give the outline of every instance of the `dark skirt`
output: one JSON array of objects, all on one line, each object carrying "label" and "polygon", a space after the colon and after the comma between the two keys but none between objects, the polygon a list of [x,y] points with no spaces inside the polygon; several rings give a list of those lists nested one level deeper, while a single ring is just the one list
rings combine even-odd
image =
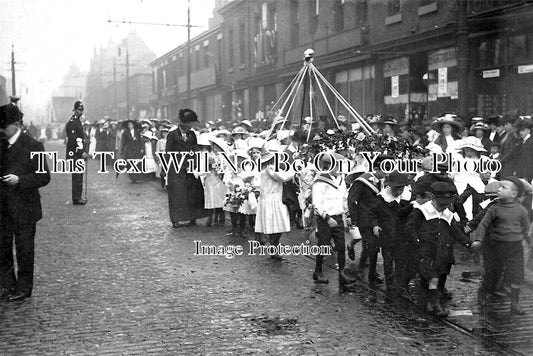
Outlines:
[{"label": "dark skirt", "polygon": [[188,221],[208,216],[209,212],[204,209],[204,191],[200,179],[196,179],[192,174],[175,176],[168,182],[167,189],[169,204],[169,210],[170,220],[173,222]]}]

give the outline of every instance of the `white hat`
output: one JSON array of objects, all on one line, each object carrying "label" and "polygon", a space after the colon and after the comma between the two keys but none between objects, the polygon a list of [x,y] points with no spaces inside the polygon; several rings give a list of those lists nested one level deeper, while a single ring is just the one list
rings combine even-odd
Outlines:
[{"label": "white hat", "polygon": [[466,148],[470,148],[476,151],[481,152],[487,152],[485,148],[483,146],[480,139],[476,137],[472,136],[468,136],[459,141],[456,147],[458,149]]},{"label": "white hat", "polygon": [[211,144],[213,144],[217,146],[225,152],[228,152],[229,150],[229,146],[226,141],[223,140],[217,137],[209,137],[208,139]]},{"label": "white hat", "polygon": [[263,139],[259,137],[250,137],[248,140],[248,149],[257,148],[257,149],[261,149],[264,145],[266,141]]},{"label": "white hat", "polygon": [[211,133],[206,132],[204,133],[203,133],[198,136],[197,143],[199,145],[205,146],[209,146],[210,144],[210,138],[212,138],[213,137]]},{"label": "white hat", "polygon": [[279,130],[276,135],[277,140],[279,140],[280,141],[292,136],[294,134],[294,130]]},{"label": "white hat", "polygon": [[234,145],[237,150],[248,150],[248,145],[246,140],[240,139],[238,139],[234,141]]},{"label": "white hat", "polygon": [[246,119],[244,120],[242,120],[241,123],[242,124],[250,128],[252,128],[253,127],[250,121]]}]

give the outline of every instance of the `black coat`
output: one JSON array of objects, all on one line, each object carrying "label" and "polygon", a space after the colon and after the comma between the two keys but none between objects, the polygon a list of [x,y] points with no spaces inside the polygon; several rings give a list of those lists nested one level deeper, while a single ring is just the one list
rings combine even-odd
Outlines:
[{"label": "black coat", "polygon": [[138,130],[134,130],[134,134],[133,137],[129,129],[125,129],[122,134],[121,141],[121,148],[120,152],[122,153],[123,158],[128,159],[139,159],[143,157],[143,143],[141,139],[140,134]]},{"label": "black coat", "polygon": [[500,154],[499,159],[502,164],[502,169],[499,174],[500,177],[505,177],[509,176],[513,174],[515,169],[516,161],[514,157],[516,150],[517,141],[514,133],[510,132],[506,132],[503,136],[500,137]]},{"label": "black coat", "polygon": [[520,141],[516,149],[515,162],[516,162],[515,169],[515,176],[526,179],[526,181],[531,182],[533,178],[533,137],[531,136],[524,142]]},{"label": "black coat", "polygon": [[19,177],[19,184],[12,186],[4,183],[0,183],[0,219],[7,214],[17,221],[25,223],[34,223],[42,218],[42,212],[40,199],[40,195],[38,189],[48,184],[50,180],[50,173],[45,160],[45,173],[36,173],[38,170],[38,157],[30,158],[31,152],[43,152],[44,148],[42,143],[21,132],[20,136],[17,140],[4,154],[0,148],[0,172],[2,175],[13,174]]},{"label": "black coat", "polygon": [[352,224],[361,228],[372,228],[372,220],[370,215],[370,211],[377,201],[377,192],[372,189],[364,183],[362,181],[356,180],[350,188],[348,195],[348,207]]},{"label": "black coat", "polygon": [[[204,208],[204,190],[200,179],[195,177],[192,173],[187,173],[187,157],[185,162],[178,172],[173,165],[169,166],[167,191],[169,200],[169,207],[170,221],[175,222],[186,221],[207,216],[208,212]],[[185,152],[198,151],[197,138],[193,131],[186,132],[186,139],[184,139],[179,128],[169,132],[167,137],[166,150],[167,155],[172,152]]]},{"label": "black coat", "polygon": [[108,151],[109,151],[108,142],[108,133],[104,128],[101,132],[98,128],[95,134],[96,144],[95,151],[99,152]]},{"label": "black coat", "polygon": [[380,196],[378,196],[375,204],[370,211],[371,222],[372,227],[379,226],[382,230],[379,237],[380,245],[392,245],[393,242],[403,240],[403,231],[407,216],[412,212],[412,205],[407,200],[402,200],[398,203],[394,201],[388,203]]},{"label": "black coat", "polygon": [[426,219],[422,211],[418,208],[413,210],[408,219],[405,228],[406,235],[416,241],[419,266],[419,273],[421,277],[428,280],[449,273],[451,265],[455,263],[453,248],[456,241],[465,244],[471,243],[469,239],[462,231],[457,223],[453,220],[449,223],[443,219],[435,218]]}]

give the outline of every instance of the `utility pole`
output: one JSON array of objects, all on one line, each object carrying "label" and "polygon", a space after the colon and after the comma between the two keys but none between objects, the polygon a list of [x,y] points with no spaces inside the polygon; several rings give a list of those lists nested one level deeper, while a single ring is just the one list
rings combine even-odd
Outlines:
[{"label": "utility pole", "polygon": [[114,96],[114,100],[113,107],[114,111],[115,121],[118,121],[117,99],[117,90],[116,71],[116,57],[114,57],[113,64],[113,78]]},{"label": "utility pole", "polygon": [[190,0],[188,0],[187,21],[187,33],[188,37],[187,42],[187,107],[190,107],[192,103],[191,102],[191,44],[190,31],[191,27],[190,22]]},{"label": "utility pole", "polygon": [[469,97],[468,94],[468,72],[469,58],[468,54],[469,48],[468,34],[469,36],[468,25],[468,15],[467,11],[468,5],[468,0],[457,0],[458,12],[459,16],[458,17],[456,38],[457,44],[457,54],[458,76],[458,113],[464,117],[468,114]]},{"label": "utility pole", "polygon": [[129,119],[130,117],[130,106],[129,87],[129,53],[128,44],[126,41],[126,114],[126,118]]},{"label": "utility pole", "polygon": [[15,69],[15,61],[14,46],[12,43],[11,61],[11,65],[12,83],[12,96],[15,97],[16,95],[16,88]]}]

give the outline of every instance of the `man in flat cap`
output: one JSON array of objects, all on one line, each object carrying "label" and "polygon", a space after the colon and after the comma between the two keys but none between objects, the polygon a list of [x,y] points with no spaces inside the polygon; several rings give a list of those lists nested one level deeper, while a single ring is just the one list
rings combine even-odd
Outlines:
[{"label": "man in flat cap", "polygon": [[[84,147],[84,132],[82,124],[80,120],[84,110],[83,102],[79,101],[75,102],[73,110],[74,113],[66,124],[65,129],[67,139],[66,150],[66,159],[75,161],[81,159],[86,159],[88,155],[87,154]],[[87,200],[82,199],[83,183],[83,173],[72,173],[72,197],[73,205],[85,205]]]},{"label": "man in flat cap", "polygon": [[[50,174],[45,162],[44,173],[39,173],[38,156],[31,157],[31,152],[44,151],[43,144],[22,132],[22,114],[16,105],[9,104],[0,107],[0,298],[10,301],[19,301],[31,296],[33,287],[34,255],[34,238],[36,230],[36,222],[42,218],[40,195],[38,189],[48,184],[50,180]],[[15,257],[13,253],[13,240],[15,244]],[[15,275],[15,258],[18,269]]]},{"label": "man in flat cap", "polygon": [[[201,181],[192,174],[187,172],[188,164],[184,164],[179,171],[172,164],[169,168],[167,176],[167,188],[169,203],[169,213],[173,228],[179,228],[181,221],[188,221],[188,226],[192,226],[196,225],[196,219],[208,216],[208,211],[204,209],[204,190]],[[197,138],[192,128],[198,121],[196,113],[189,109],[180,109],[178,117],[179,120],[178,127],[170,131],[167,137],[166,152],[183,152],[198,151]],[[187,161],[189,157],[184,160]]]}]

